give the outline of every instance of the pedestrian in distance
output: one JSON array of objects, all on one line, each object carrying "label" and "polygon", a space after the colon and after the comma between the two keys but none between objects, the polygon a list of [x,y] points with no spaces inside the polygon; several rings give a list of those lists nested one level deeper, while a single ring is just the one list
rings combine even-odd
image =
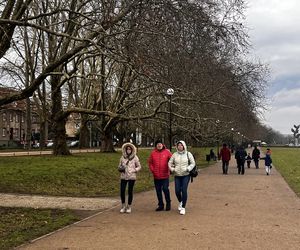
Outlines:
[{"label": "pedestrian in distance", "polygon": [[210,151],[210,159],[216,161],[217,159],[217,158],[212,148]]},{"label": "pedestrian in distance", "polygon": [[250,154],[249,152],[246,159],[247,163],[247,167],[250,168],[251,163],[252,159]]},{"label": "pedestrian in distance", "polygon": [[170,171],[168,165],[169,159],[171,158],[172,154],[164,145],[160,139],[155,142],[155,147],[153,151],[152,151],[148,160],[148,164],[149,168],[153,175],[154,179],[154,183],[158,202],[158,206],[155,211],[164,211],[164,204],[162,192],[164,196],[166,204],[165,210],[167,211],[171,210],[171,203],[169,187],[169,181]]},{"label": "pedestrian in distance", "polygon": [[171,172],[175,174],[174,180],[175,178],[175,192],[177,199],[179,203],[178,208],[180,214],[185,216],[186,212],[186,207],[188,195],[188,185],[190,180],[190,176],[189,172],[193,169],[195,165],[195,161],[193,156],[187,149],[186,143],[183,141],[178,141],[176,144],[176,152],[172,156],[169,161],[168,165]]},{"label": "pedestrian in distance", "polygon": [[271,151],[270,149],[267,149],[266,154],[264,158],[265,162],[265,170],[267,175],[270,175],[271,173],[272,164]]},{"label": "pedestrian in distance", "polygon": [[[120,194],[122,205],[120,212],[121,213],[131,213],[132,210],[131,207],[133,199],[133,190],[136,179],[136,173],[141,170],[141,165],[138,156],[136,155],[137,149],[132,143],[128,142],[123,144],[122,149],[122,155],[120,159],[118,169],[121,174],[120,177]],[[128,186],[128,200],[127,205],[125,204],[126,198],[126,194],[125,196],[127,184]]]},{"label": "pedestrian in distance", "polygon": [[244,168],[245,162],[245,160],[247,156],[247,154],[245,150],[242,146],[239,146],[237,150],[236,149],[235,157],[237,162],[238,168],[238,174],[240,174],[244,175],[245,171],[245,166]]},{"label": "pedestrian in distance", "polygon": [[252,158],[255,164],[256,169],[260,168],[259,167],[260,151],[257,147],[258,146],[255,146],[252,152]]},{"label": "pedestrian in distance", "polygon": [[222,161],[222,166],[223,174],[227,175],[228,173],[229,162],[231,158],[231,152],[229,148],[228,148],[226,143],[224,143],[221,149],[219,154]]}]

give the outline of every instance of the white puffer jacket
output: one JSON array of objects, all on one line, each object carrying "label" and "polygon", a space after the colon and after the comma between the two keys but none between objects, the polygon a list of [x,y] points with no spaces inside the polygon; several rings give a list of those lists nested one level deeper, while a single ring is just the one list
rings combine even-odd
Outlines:
[{"label": "white puffer jacket", "polygon": [[[120,160],[118,168],[120,169],[125,168],[125,171],[121,173],[120,179],[130,180],[136,180],[136,173],[141,170],[141,165],[139,159],[136,154],[137,151],[135,146],[133,144],[129,143],[125,143],[122,147],[122,156],[120,159]],[[126,153],[126,147],[128,147],[128,146],[132,148],[132,152],[131,155],[128,156]]]},{"label": "white puffer jacket", "polygon": [[179,152],[176,146],[177,151],[173,154],[168,163],[169,168],[172,173],[174,172],[175,174],[175,176],[184,176],[189,175],[189,172],[193,169],[195,165],[195,161],[193,155],[189,152],[187,150],[186,144],[184,141],[180,141],[176,144],[180,143],[184,146],[184,150],[181,152]]}]

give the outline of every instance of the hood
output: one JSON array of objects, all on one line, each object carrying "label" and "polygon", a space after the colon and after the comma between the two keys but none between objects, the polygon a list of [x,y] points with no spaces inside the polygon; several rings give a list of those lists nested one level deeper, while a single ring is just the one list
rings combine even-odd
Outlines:
[{"label": "hood", "polygon": [[122,146],[122,154],[124,158],[128,158],[128,157],[126,153],[126,147],[128,146],[132,148],[132,153],[129,158],[131,159],[135,157],[137,150],[135,146],[131,143],[127,142],[129,143],[124,143]]},{"label": "hood", "polygon": [[183,149],[182,153],[186,153],[187,151],[187,147],[185,142],[181,140],[182,141],[178,141],[176,144],[176,148],[177,152],[179,152],[177,148],[178,143],[181,143],[184,147],[184,151]]}]

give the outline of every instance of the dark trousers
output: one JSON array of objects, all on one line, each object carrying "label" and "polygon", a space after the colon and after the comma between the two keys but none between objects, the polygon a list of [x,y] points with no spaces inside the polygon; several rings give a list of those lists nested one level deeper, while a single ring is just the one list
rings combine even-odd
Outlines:
[{"label": "dark trousers", "polygon": [[247,161],[247,167],[250,168],[251,161]]},{"label": "dark trousers", "polygon": [[122,204],[126,203],[125,202],[125,195],[127,183],[128,183],[128,205],[130,205],[132,204],[133,196],[133,189],[135,182],[135,180],[127,180],[121,179],[120,186],[120,193]]},{"label": "dark trousers", "polygon": [[244,163],[246,162],[242,161],[238,161],[238,174],[242,174],[242,176],[245,172]]},{"label": "dark trousers", "polygon": [[228,173],[228,169],[229,161],[222,161],[222,166],[223,174],[227,174]]},{"label": "dark trousers", "polygon": [[254,159],[255,166],[258,170],[259,166],[259,159]]},{"label": "dark trousers", "polygon": [[158,205],[159,207],[163,207],[164,205],[162,192],[163,192],[165,197],[166,203],[170,203],[171,202],[170,198],[169,183],[169,178],[165,179],[154,179],[154,181],[157,197],[158,201]]},{"label": "dark trousers", "polygon": [[188,175],[186,176],[175,176],[175,190],[176,196],[179,202],[182,202],[182,207],[185,208],[188,196],[187,189],[188,189],[188,185],[190,180],[190,176]]}]

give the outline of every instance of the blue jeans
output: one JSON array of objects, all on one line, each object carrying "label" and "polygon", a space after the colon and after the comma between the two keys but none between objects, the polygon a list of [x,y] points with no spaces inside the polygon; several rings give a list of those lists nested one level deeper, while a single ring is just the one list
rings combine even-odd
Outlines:
[{"label": "blue jeans", "polygon": [[170,198],[169,185],[169,180],[168,178],[166,179],[154,179],[154,182],[157,196],[158,200],[158,205],[159,207],[163,207],[164,205],[162,193],[163,191],[166,201],[166,203],[170,203],[171,202]]},{"label": "blue jeans", "polygon": [[182,202],[182,207],[185,208],[188,196],[187,192],[188,186],[190,180],[190,176],[188,175],[184,176],[175,176],[175,190],[176,196],[179,202]]},{"label": "blue jeans", "polygon": [[131,205],[133,200],[133,189],[135,182],[135,180],[127,180],[121,179],[120,186],[120,191],[121,201],[123,205],[125,202],[125,195],[127,183],[128,183],[128,205]]}]

